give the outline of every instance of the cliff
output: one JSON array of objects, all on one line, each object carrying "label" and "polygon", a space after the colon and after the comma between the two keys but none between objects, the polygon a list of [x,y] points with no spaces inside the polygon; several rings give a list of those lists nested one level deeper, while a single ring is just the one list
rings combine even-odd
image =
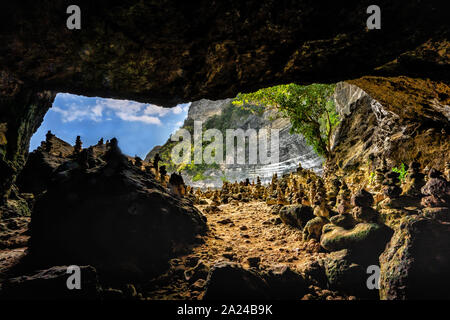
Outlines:
[{"label": "cliff", "polygon": [[[295,170],[300,162],[304,168],[321,172],[322,159],[306,143],[302,136],[290,133],[291,126],[290,121],[275,110],[267,108],[262,112],[254,112],[231,105],[232,99],[213,101],[204,99],[192,103],[182,129],[186,129],[192,133],[193,121],[203,121],[203,130],[212,129],[219,129],[222,133],[227,129],[255,129],[257,133],[262,129],[279,129],[279,162],[264,165],[259,162],[251,165],[247,160],[245,164],[197,165],[183,167],[183,176],[187,184],[197,187],[212,187],[216,188],[222,186],[223,181],[241,181],[247,179],[256,180],[259,175],[263,183],[270,181],[274,173],[281,175]],[[176,144],[169,139],[165,145],[156,147],[150,151],[145,160],[150,161],[158,151],[161,156],[164,164],[171,170],[179,170],[181,166],[176,166],[171,163],[170,152]],[[223,149],[226,154],[225,136],[224,134]]]}]

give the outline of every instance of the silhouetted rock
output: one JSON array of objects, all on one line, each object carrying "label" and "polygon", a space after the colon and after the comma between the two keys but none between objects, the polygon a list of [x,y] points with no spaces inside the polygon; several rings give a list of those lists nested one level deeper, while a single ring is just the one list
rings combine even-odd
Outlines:
[{"label": "silhouetted rock", "polygon": [[68,263],[81,265],[89,264],[118,276],[125,275],[129,278],[138,277],[144,274],[154,274],[164,269],[169,258],[181,250],[185,250],[189,243],[193,243],[196,235],[203,233],[206,229],[204,217],[187,201],[173,196],[166,192],[152,176],[129,164],[118,148],[116,139],[112,139],[108,149],[98,165],[86,171],[81,169],[74,160],[66,162],[58,168],[52,176],[47,192],[38,199],[32,216],[31,229],[30,254],[35,262],[41,264],[59,265]]},{"label": "silhouetted rock", "polygon": [[287,266],[279,266],[273,268],[267,272],[264,276],[270,288],[270,294],[272,299],[291,299],[289,300],[299,299],[307,293],[308,289],[308,282],[304,279],[302,275],[294,271]]},{"label": "silhouetted rock", "polygon": [[203,299],[206,300],[247,300],[270,299],[270,291],[267,282],[257,273],[253,271],[244,269],[236,263],[230,262],[219,262],[211,268],[207,278],[206,289]]},{"label": "silhouetted rock", "polygon": [[0,292],[0,299],[17,300],[69,300],[80,299],[85,300],[100,299],[102,294],[102,290],[98,280],[95,268],[88,266],[80,266],[80,289],[74,289],[70,290],[67,285],[68,278],[71,276],[71,273],[67,273],[68,266],[56,266],[48,269],[38,271],[32,274],[8,279],[2,285]]},{"label": "silhouetted rock", "polygon": [[303,229],[307,222],[315,217],[313,213],[313,210],[310,206],[300,205],[292,205],[284,206],[280,209],[279,214],[282,221],[287,224],[298,228]]}]

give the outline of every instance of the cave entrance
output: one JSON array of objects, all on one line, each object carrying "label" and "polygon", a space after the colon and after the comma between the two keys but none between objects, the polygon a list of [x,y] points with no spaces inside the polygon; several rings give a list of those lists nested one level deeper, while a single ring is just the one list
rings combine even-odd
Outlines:
[{"label": "cave entrance", "polygon": [[113,138],[117,138],[119,149],[131,160],[140,159],[150,161],[148,154],[154,147],[165,143],[170,135],[182,125],[187,115],[190,103],[180,104],[172,108],[164,108],[156,105],[127,100],[121,100],[97,97],[88,97],[66,93],[60,93],[56,95],[52,106],[47,112],[39,128],[33,135],[30,141],[27,163],[18,177],[17,182],[18,189],[22,193],[38,194],[45,190],[45,182],[53,170],[64,162],[73,152],[78,137],[82,144],[82,149],[105,144]]},{"label": "cave entrance", "polygon": [[46,140],[46,135],[49,130],[58,138],[74,146],[77,136],[80,136],[84,148],[97,144],[100,139],[109,140],[114,137],[118,139],[119,145],[124,154],[133,157],[137,156],[144,159],[152,148],[157,145],[163,144],[172,133],[181,126],[187,115],[190,103],[180,104],[172,108],[164,108],[156,105],[127,100],[120,100],[97,97],[88,97],[59,92],[54,100],[53,105],[46,114],[41,125],[31,138],[29,150],[31,152],[41,145],[42,141]]}]

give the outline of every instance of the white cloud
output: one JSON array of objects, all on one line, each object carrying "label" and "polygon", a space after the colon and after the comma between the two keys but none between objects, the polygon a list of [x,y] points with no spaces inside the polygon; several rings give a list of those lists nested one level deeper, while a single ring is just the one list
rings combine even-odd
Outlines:
[{"label": "white cloud", "polygon": [[150,104],[146,106],[144,110],[144,114],[151,115],[157,115],[161,117],[162,117],[169,113],[170,111],[170,109],[161,107],[151,104]]},{"label": "white cloud", "polygon": [[175,107],[171,109],[174,114],[179,114],[183,112],[183,109],[178,105],[176,106]]},{"label": "white cloud", "polygon": [[101,111],[95,110],[97,111],[93,112],[87,108],[80,107],[72,103],[67,109],[63,109],[57,106],[54,106],[50,109],[53,111],[61,114],[62,120],[64,122],[69,122],[86,119],[91,120],[98,122],[101,121]]},{"label": "white cloud", "polygon": [[142,123],[161,125],[161,122],[159,118],[146,115],[137,115],[124,112],[118,112],[116,115],[121,119],[125,121],[131,121],[144,122]]},{"label": "white cloud", "polygon": [[[94,104],[88,102],[90,98],[63,93],[57,95],[64,105],[64,109],[61,105],[55,105],[51,110],[60,114],[63,122],[68,122],[86,120],[101,121],[106,120],[110,120],[113,115],[125,121],[136,122],[140,122],[157,125],[162,125],[161,118],[171,114],[178,115],[188,110],[190,103],[178,105],[172,108],[165,108],[152,104],[147,104],[126,100],[95,98]],[[177,124],[180,127],[183,123]],[[66,105],[70,100],[70,105]]]}]

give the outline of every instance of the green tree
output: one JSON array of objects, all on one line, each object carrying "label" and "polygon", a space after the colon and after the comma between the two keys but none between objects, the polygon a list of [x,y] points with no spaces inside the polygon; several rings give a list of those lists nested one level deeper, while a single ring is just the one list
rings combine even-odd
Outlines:
[{"label": "green tree", "polygon": [[256,104],[274,107],[281,111],[284,116],[289,117],[292,125],[291,133],[297,133],[304,136],[308,144],[310,144],[319,155],[329,158],[331,154],[331,138],[334,130],[340,121],[335,109],[334,99],[331,98],[336,85],[321,84],[312,84],[307,86],[303,86],[295,84],[287,84],[261,89],[253,93],[239,94],[233,102],[234,105],[241,106]]}]

